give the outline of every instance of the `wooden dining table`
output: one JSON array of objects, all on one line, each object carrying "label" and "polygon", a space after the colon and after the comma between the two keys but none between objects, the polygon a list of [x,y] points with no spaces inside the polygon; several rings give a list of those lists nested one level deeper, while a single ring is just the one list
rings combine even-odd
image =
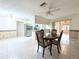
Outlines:
[{"label": "wooden dining table", "polygon": [[57,36],[53,36],[50,34],[48,35],[43,37],[43,39],[52,41],[53,40],[57,39],[58,38],[59,38],[58,34]]}]

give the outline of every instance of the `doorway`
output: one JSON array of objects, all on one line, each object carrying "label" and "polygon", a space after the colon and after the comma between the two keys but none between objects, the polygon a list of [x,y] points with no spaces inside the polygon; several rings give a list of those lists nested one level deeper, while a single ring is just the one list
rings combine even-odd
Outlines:
[{"label": "doorway", "polygon": [[19,21],[16,22],[17,26],[17,36],[22,37],[20,36],[24,36],[24,23]]},{"label": "doorway", "polygon": [[65,34],[69,34],[70,26],[70,21],[72,20],[62,20],[60,21],[56,21],[55,24],[55,29],[57,29],[57,33],[60,33],[62,29]]}]

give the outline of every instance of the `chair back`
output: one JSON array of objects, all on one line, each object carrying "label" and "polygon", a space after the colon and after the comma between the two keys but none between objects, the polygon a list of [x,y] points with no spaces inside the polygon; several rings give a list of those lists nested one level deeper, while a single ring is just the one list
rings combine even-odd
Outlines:
[{"label": "chair back", "polygon": [[43,36],[41,31],[36,31],[36,35],[38,43],[39,45],[40,43],[44,44]]},{"label": "chair back", "polygon": [[39,30],[41,31],[43,36],[44,36],[44,30],[43,29]]},{"label": "chair back", "polygon": [[55,37],[56,35],[57,37],[57,30],[56,29],[52,29],[51,31],[51,35]]},{"label": "chair back", "polygon": [[58,40],[59,45],[62,37],[63,31],[63,30],[62,30],[58,39]]}]

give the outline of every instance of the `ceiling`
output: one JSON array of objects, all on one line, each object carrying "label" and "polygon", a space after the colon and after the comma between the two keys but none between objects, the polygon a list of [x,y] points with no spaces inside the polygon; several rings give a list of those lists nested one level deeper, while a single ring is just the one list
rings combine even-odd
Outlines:
[{"label": "ceiling", "polygon": [[[1,12],[4,13],[8,13],[19,14],[24,16],[25,14],[25,16],[28,15],[37,15],[42,16],[48,18],[52,18],[50,19],[62,17],[74,14],[79,13],[79,0],[0,0],[0,14]],[[55,15],[51,16],[47,16],[41,12],[39,13],[37,12],[42,11],[46,11],[46,8],[44,8],[40,7],[40,4],[44,2],[45,1],[46,1],[49,7],[50,5],[52,8],[55,7],[60,8],[60,10],[52,13]]]}]

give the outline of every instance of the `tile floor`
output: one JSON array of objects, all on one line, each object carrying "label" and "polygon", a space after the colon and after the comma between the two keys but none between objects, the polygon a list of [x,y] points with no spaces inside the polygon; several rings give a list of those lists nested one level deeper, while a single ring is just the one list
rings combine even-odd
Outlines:
[{"label": "tile floor", "polygon": [[34,36],[32,37],[23,37],[13,38],[2,40],[0,40],[0,59],[79,59],[79,40],[77,39],[69,39],[69,36],[64,34],[63,35],[61,42],[62,47],[61,52],[61,54],[58,54],[56,47],[56,46],[53,45],[52,52],[53,55],[51,57],[49,51],[47,48],[45,52],[45,56],[46,57],[42,58],[42,48],[40,47],[38,54],[37,51],[37,43],[35,39],[34,40]]}]

